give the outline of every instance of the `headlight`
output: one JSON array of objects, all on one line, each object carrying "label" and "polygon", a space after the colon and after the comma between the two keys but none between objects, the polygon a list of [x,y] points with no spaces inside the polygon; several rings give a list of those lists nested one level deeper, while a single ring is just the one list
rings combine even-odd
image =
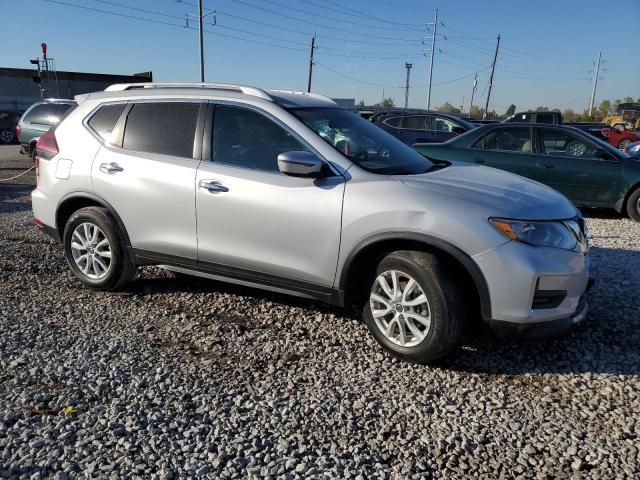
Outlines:
[{"label": "headlight", "polygon": [[580,241],[571,227],[564,222],[558,221],[526,221],[510,220],[495,218],[490,218],[489,221],[500,231],[509,238],[520,242],[535,246],[546,246],[560,248],[568,250],[576,250]]}]

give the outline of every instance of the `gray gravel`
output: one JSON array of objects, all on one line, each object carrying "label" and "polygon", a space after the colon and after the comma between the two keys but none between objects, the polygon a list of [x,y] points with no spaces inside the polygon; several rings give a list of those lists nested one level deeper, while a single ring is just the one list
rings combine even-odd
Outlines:
[{"label": "gray gravel", "polygon": [[[505,342],[483,332],[471,336],[447,363],[438,368],[402,363],[388,356],[374,343],[362,322],[347,312],[316,303],[210,281],[177,279],[170,273],[155,267],[141,269],[138,280],[121,293],[97,293],[81,288],[67,267],[60,247],[33,229],[29,195],[33,175],[18,184],[0,184],[0,478],[123,478],[457,478],[461,477],[576,478],[631,478],[640,476],[640,304],[636,298],[640,281],[640,225],[604,212],[587,220],[593,240],[592,263],[598,284],[589,295],[591,317],[567,336],[542,342]],[[11,160],[16,148],[0,150],[0,177],[7,177],[27,162]]]}]

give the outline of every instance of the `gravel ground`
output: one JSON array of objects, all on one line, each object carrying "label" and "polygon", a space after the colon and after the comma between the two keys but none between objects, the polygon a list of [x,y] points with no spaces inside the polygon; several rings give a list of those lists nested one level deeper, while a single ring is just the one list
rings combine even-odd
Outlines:
[{"label": "gravel ground", "polygon": [[[640,226],[610,213],[589,216],[593,271],[599,282],[589,295],[591,318],[564,337],[542,342],[505,342],[483,332],[474,336],[440,368],[402,363],[388,356],[374,343],[362,322],[345,311],[299,299],[198,279],[178,279],[158,267],[142,268],[136,281],[122,293],[96,293],[81,288],[66,266],[61,247],[33,229],[29,195],[34,176],[28,175],[17,184],[0,183],[0,477],[17,478],[355,478],[638,478],[640,474],[640,304],[636,299],[640,278]],[[7,177],[29,163],[14,160],[15,147],[2,147],[0,177]]]}]

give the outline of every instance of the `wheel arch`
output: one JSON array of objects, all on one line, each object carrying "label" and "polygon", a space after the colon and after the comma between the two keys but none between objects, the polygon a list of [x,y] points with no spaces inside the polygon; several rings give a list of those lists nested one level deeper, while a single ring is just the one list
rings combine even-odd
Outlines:
[{"label": "wheel arch", "polygon": [[446,241],[429,235],[418,233],[393,232],[374,235],[360,242],[347,257],[341,270],[338,274],[337,283],[343,296],[343,304],[348,305],[358,302],[366,292],[362,292],[362,283],[358,284],[356,279],[373,274],[378,263],[386,254],[399,250],[414,250],[423,251],[434,254],[448,262],[450,266],[458,270],[464,283],[473,286],[473,291],[480,308],[483,318],[491,318],[491,303],[488,285],[483,273],[473,259],[460,249]]},{"label": "wheel arch", "polygon": [[630,196],[636,191],[640,188],[640,181],[639,181],[629,187],[626,192],[622,200],[617,203],[615,207],[616,211],[623,214],[627,212],[627,207]]},{"label": "wheel arch", "polygon": [[95,194],[88,192],[74,192],[66,195],[60,202],[56,210],[56,230],[60,239],[62,239],[64,230],[66,223],[73,213],[79,209],[91,206],[98,206],[106,209],[114,219],[123,234],[126,241],[127,247],[131,248],[131,245],[127,231],[122,220],[116,211],[107,201]]}]

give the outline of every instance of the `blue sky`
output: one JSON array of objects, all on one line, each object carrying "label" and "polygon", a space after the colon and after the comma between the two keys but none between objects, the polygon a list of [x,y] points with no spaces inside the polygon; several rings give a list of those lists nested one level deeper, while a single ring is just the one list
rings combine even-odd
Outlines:
[{"label": "blue sky", "polygon": [[[423,51],[430,47],[431,32],[424,27],[440,9],[432,95],[432,108],[447,102],[468,108],[474,73],[479,72],[478,91],[473,104],[484,103],[489,70],[497,34],[502,36],[491,104],[500,114],[513,102],[521,109],[543,105],[580,111],[586,107],[591,93],[593,64],[600,50],[606,62],[595,100],[640,97],[640,64],[638,53],[637,27],[640,23],[640,0],[618,0],[614,3],[591,0],[204,0],[205,9],[217,11],[205,19],[206,80],[249,84],[267,88],[306,90],[310,38],[318,34],[312,90],[335,97],[363,99],[368,103],[378,102],[384,93],[400,104],[404,103],[405,62],[412,62],[410,106],[426,107],[427,59]],[[86,9],[40,0],[1,0],[3,16],[3,46],[0,50],[0,66],[29,68],[28,59],[38,55],[40,42],[46,41],[59,70],[116,73],[131,73],[152,70],[157,81],[197,81],[199,75],[197,30],[184,28],[186,13],[194,13],[197,0],[59,0],[64,3],[82,6]],[[97,12],[88,8],[148,19],[154,22]]]}]

